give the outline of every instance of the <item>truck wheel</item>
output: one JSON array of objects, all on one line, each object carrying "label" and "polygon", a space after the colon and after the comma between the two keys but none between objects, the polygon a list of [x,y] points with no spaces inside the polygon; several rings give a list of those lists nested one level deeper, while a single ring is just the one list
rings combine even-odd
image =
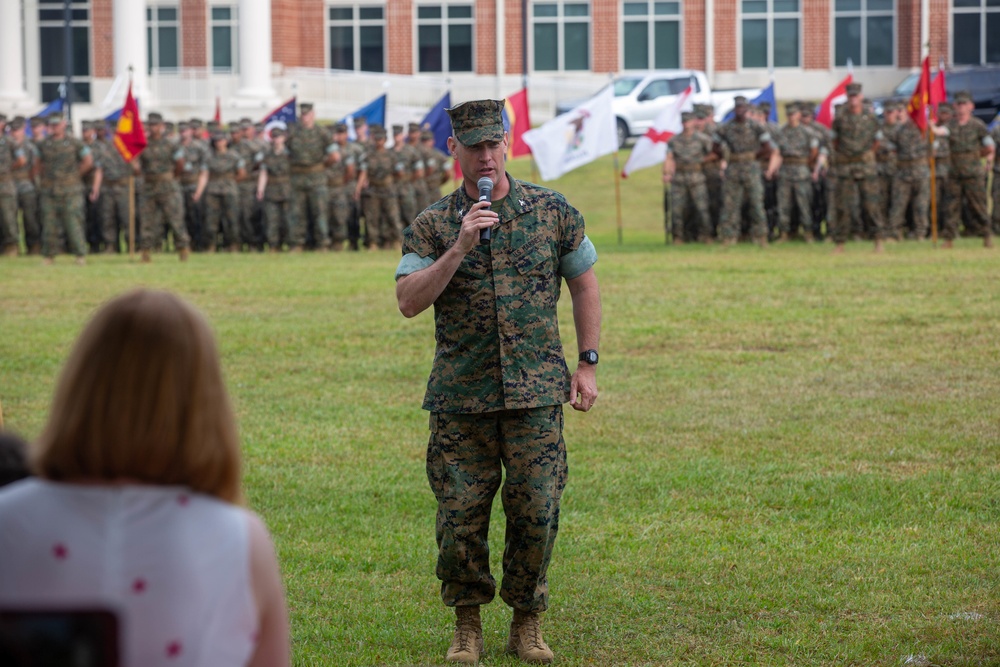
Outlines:
[{"label": "truck wheel", "polygon": [[617,118],[617,131],[618,147],[620,148],[624,147],[626,141],[629,136],[629,132],[628,127],[624,120]]}]

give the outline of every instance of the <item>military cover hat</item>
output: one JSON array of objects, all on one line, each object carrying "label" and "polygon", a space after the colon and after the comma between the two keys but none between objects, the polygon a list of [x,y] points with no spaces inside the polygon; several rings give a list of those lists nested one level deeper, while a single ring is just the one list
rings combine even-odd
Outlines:
[{"label": "military cover hat", "polygon": [[92,121],[86,120],[82,121],[81,122],[81,130],[84,131],[92,130],[93,129],[93,125]]},{"label": "military cover hat", "polygon": [[504,132],[502,114],[505,104],[503,100],[481,100],[467,102],[451,108],[447,112],[451,120],[453,135],[457,141],[466,146],[470,146],[489,141],[502,142]]},{"label": "military cover hat", "polygon": [[271,129],[270,135],[272,139],[276,137],[285,137],[286,135],[285,130],[279,127],[275,127]]},{"label": "military cover hat", "polygon": [[370,134],[373,139],[386,139],[386,132],[385,128],[381,125],[377,124],[370,125]]},{"label": "military cover hat", "polygon": [[32,127],[38,127],[46,124],[47,121],[46,118],[38,117],[32,117],[29,122]]},{"label": "military cover hat", "polygon": [[421,141],[434,141],[435,137],[433,132],[429,130],[425,130],[421,132]]},{"label": "military cover hat", "polygon": [[856,82],[852,82],[846,86],[846,92],[848,96],[853,96],[862,94],[862,85]]},{"label": "military cover hat", "polygon": [[421,128],[420,124],[415,122],[410,122],[408,125],[408,132],[411,133],[420,132]]},{"label": "military cover hat", "polygon": [[300,114],[305,114],[313,110],[314,106],[312,103],[299,103],[299,110]]},{"label": "military cover hat", "polygon": [[758,103],[757,107],[762,111],[766,113],[770,112],[772,107],[771,103],[766,101],[761,101],[763,102]]},{"label": "military cover hat", "polygon": [[952,104],[948,102],[941,102],[938,106],[938,113],[944,112],[947,113],[954,113],[954,108]]},{"label": "military cover hat", "polygon": [[6,122],[7,120],[7,116],[4,114],[0,113],[0,122]]},{"label": "military cover hat", "polygon": [[356,116],[353,121],[355,128],[363,127],[368,125],[366,116]]},{"label": "military cover hat", "polygon": [[159,113],[155,112],[151,112],[148,116],[147,121],[147,125],[151,125],[162,124],[164,121],[163,116]]},{"label": "military cover hat", "polygon": [[219,129],[217,129],[211,133],[211,141],[215,142],[222,140],[228,140],[228,136],[225,132]]},{"label": "military cover hat", "polygon": [[686,111],[681,113],[681,118],[682,122],[688,122],[696,119],[695,113]]},{"label": "military cover hat", "polygon": [[191,126],[190,122],[186,121],[180,121],[177,126],[179,131],[183,131],[182,132],[186,130],[191,129],[192,126]]},{"label": "military cover hat", "polygon": [[176,124],[172,121],[168,121],[166,122],[165,123],[165,127],[168,133],[172,133],[176,128]]},{"label": "military cover hat", "polygon": [[25,118],[21,116],[16,116],[10,123],[10,127],[12,131],[16,131],[24,128],[25,124]]},{"label": "military cover hat", "polygon": [[194,129],[200,129],[203,125],[203,121],[198,118],[194,117],[189,120],[190,126]]},{"label": "military cover hat", "polygon": [[954,103],[973,103],[973,98],[971,92],[967,90],[962,90],[955,93],[953,99]]},{"label": "military cover hat", "polygon": [[333,129],[334,133],[341,133],[348,131],[347,123],[339,122],[334,124]]},{"label": "military cover hat", "polygon": [[394,124],[393,126],[392,124],[392,132],[394,136],[403,133],[403,125],[398,124]]},{"label": "military cover hat", "polygon": [[787,103],[785,106],[786,115],[790,115],[794,113],[801,113],[802,109],[799,103],[795,102]]},{"label": "military cover hat", "polygon": [[748,99],[743,95],[734,97],[734,107],[745,107],[749,106]]},{"label": "military cover hat", "polygon": [[60,112],[53,112],[48,115],[45,120],[50,125],[56,125],[63,121],[65,116]]}]

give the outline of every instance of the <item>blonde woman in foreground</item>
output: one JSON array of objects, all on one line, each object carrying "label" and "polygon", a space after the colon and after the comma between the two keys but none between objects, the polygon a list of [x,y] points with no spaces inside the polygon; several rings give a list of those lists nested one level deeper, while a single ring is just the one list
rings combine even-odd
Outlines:
[{"label": "blonde woman in foreground", "polygon": [[37,477],[0,489],[0,607],[30,609],[108,608],[118,614],[123,666],[286,667],[290,662],[288,618],[278,565],[270,536],[261,520],[242,506],[240,456],[235,419],[221,373],[218,352],[207,322],[192,306],[170,293],[139,289],[112,300],[98,311],[75,345],[57,387],[48,423],[29,455]]}]

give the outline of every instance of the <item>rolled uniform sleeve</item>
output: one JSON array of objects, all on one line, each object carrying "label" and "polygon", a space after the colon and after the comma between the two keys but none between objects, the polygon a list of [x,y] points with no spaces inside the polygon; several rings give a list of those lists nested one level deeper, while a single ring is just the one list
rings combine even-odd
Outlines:
[{"label": "rolled uniform sleeve", "polygon": [[432,233],[424,215],[419,217],[404,230],[402,246],[403,255],[397,267],[395,274],[396,282],[401,278],[431,266],[437,259],[435,246]]}]

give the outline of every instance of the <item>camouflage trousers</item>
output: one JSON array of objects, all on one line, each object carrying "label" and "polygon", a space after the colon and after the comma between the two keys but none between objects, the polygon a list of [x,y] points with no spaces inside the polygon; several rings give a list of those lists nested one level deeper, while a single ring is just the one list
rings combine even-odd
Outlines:
[{"label": "camouflage trousers", "polygon": [[289,241],[289,221],[291,206],[291,200],[275,200],[265,199],[263,203],[263,212],[266,242],[271,249],[280,249],[282,240]]},{"label": "camouflage trousers", "polygon": [[238,191],[233,190],[217,193],[208,193],[204,194],[205,216],[204,220],[207,247],[214,248],[217,244],[221,226],[224,247],[240,244],[239,227]]},{"label": "camouflage trousers", "polygon": [[901,238],[905,224],[907,208],[911,209],[914,226],[914,233],[919,240],[927,237],[930,223],[929,212],[930,187],[929,180],[929,168],[925,167],[907,172],[898,172],[893,183],[892,196],[892,204],[890,209],[888,235]]},{"label": "camouflage trousers", "polygon": [[418,202],[415,189],[412,182],[402,182],[396,184],[396,188],[399,204],[400,220],[403,228],[407,227],[414,221],[416,217],[422,210],[418,208]]},{"label": "camouflage trousers", "polygon": [[101,223],[101,234],[105,250],[118,252],[120,248],[120,238],[124,237],[126,244],[128,243],[129,226],[129,188],[127,182],[103,185],[98,203],[98,217]]},{"label": "camouflage trousers", "polygon": [[957,237],[958,233],[958,221],[953,212],[950,203],[951,199],[950,194],[950,181],[951,179],[949,175],[941,176],[940,174],[935,177],[937,191],[936,192],[937,196],[936,205],[939,233],[942,238],[949,239],[953,239]]},{"label": "camouflage trousers", "polygon": [[750,236],[755,239],[767,238],[767,224],[764,206],[764,194],[760,171],[755,162],[748,165],[731,165],[727,171],[723,187],[723,200],[719,236],[724,239],[735,239],[740,235],[743,205],[746,205],[750,220]]},{"label": "camouflage trousers", "polygon": [[256,198],[257,184],[256,174],[238,183],[238,189],[240,241],[250,246],[257,246],[261,242],[258,227],[261,210],[260,204]]},{"label": "camouflage trousers", "polygon": [[368,190],[363,199],[363,208],[366,228],[365,245],[369,248],[377,247],[388,248],[393,244],[401,241],[401,227],[398,200],[394,191],[390,188],[383,188],[373,187]]},{"label": "camouflage trousers", "polygon": [[17,221],[17,196],[16,189],[12,182],[0,183],[0,221],[0,249],[5,250],[9,248],[17,249],[19,245],[19,233]]},{"label": "camouflage trousers", "polygon": [[885,223],[881,201],[878,177],[859,177],[849,174],[842,174],[837,177],[836,206],[836,223],[833,227],[832,234],[834,242],[839,244],[847,241],[855,227],[855,223],[862,219],[861,210],[872,222],[875,238],[880,239],[885,236]]},{"label": "camouflage trousers", "polygon": [[688,180],[683,178],[674,180],[671,186],[671,234],[674,241],[685,239],[685,224],[689,217],[694,217],[695,237],[700,241],[708,240],[711,236],[711,221],[708,206],[708,197],[705,179],[701,177]]},{"label": "camouflage trousers", "polygon": [[292,214],[290,222],[289,242],[290,246],[300,248],[304,245],[310,220],[314,222],[314,236],[317,247],[329,247],[328,209],[329,199],[327,177],[324,171],[312,174],[291,174],[292,192]]},{"label": "camouflage trousers", "polygon": [[992,178],[992,201],[993,205],[992,216],[992,230],[994,235],[1000,235],[1000,171],[994,170]]},{"label": "camouflage trousers", "polygon": [[[992,236],[988,215],[986,185],[986,176],[982,173],[971,176],[958,176],[953,173],[949,177],[948,192],[948,209],[947,216],[957,222],[960,218],[959,208],[964,198],[967,203],[966,211],[970,214],[970,227],[968,231],[974,234],[985,237]],[[947,239],[953,239],[953,236],[942,235]]]},{"label": "camouflage trousers", "polygon": [[182,184],[182,191],[184,206],[184,223],[192,244],[192,248],[199,251],[204,250],[205,246],[205,197],[196,202],[193,197],[197,189],[197,184]]},{"label": "camouflage trousers", "polygon": [[17,199],[18,206],[21,211],[21,216],[26,246],[30,252],[34,248],[40,247],[42,243],[42,229],[39,214],[39,195],[33,183],[29,180],[16,181]]},{"label": "camouflage trousers", "polygon": [[329,188],[329,214],[330,236],[333,243],[343,243],[348,237],[348,226],[353,215],[353,197],[355,186],[353,183],[339,186]]},{"label": "camouflage trousers", "polygon": [[714,167],[703,168],[706,178],[706,187],[708,198],[708,206],[710,221],[711,235],[716,235],[719,229],[722,200],[723,181],[720,170],[717,163],[713,163]]},{"label": "camouflage trousers", "polygon": [[41,215],[43,230],[43,255],[49,258],[54,257],[61,248],[63,233],[67,242],[69,252],[78,257],[83,257],[86,253],[86,246],[84,234],[84,197],[82,185],[64,188],[43,190],[40,200]]},{"label": "camouflage trousers", "polygon": [[812,234],[813,228],[811,199],[813,192],[813,185],[811,180],[806,179],[792,180],[784,176],[779,179],[777,193],[778,225],[779,231],[786,234],[791,232],[791,224],[793,211],[797,210],[802,232]]},{"label": "camouflage trousers", "polygon": [[501,598],[512,608],[527,612],[542,612],[548,608],[547,570],[558,530],[560,498],[567,480],[566,450],[562,435],[563,417],[562,405],[478,414],[431,414],[426,466],[428,479],[437,500],[436,537],[439,551],[436,569],[445,606],[482,605],[493,600],[497,585],[490,571],[488,536],[492,504],[496,491],[500,490],[506,521]]},{"label": "camouflage trousers", "polygon": [[183,214],[183,200],[179,185],[173,181],[152,183],[147,181],[142,202],[142,209],[140,239],[140,249],[149,250],[159,245],[168,230],[173,232],[175,248],[180,249],[189,247],[190,239],[184,227]]}]

